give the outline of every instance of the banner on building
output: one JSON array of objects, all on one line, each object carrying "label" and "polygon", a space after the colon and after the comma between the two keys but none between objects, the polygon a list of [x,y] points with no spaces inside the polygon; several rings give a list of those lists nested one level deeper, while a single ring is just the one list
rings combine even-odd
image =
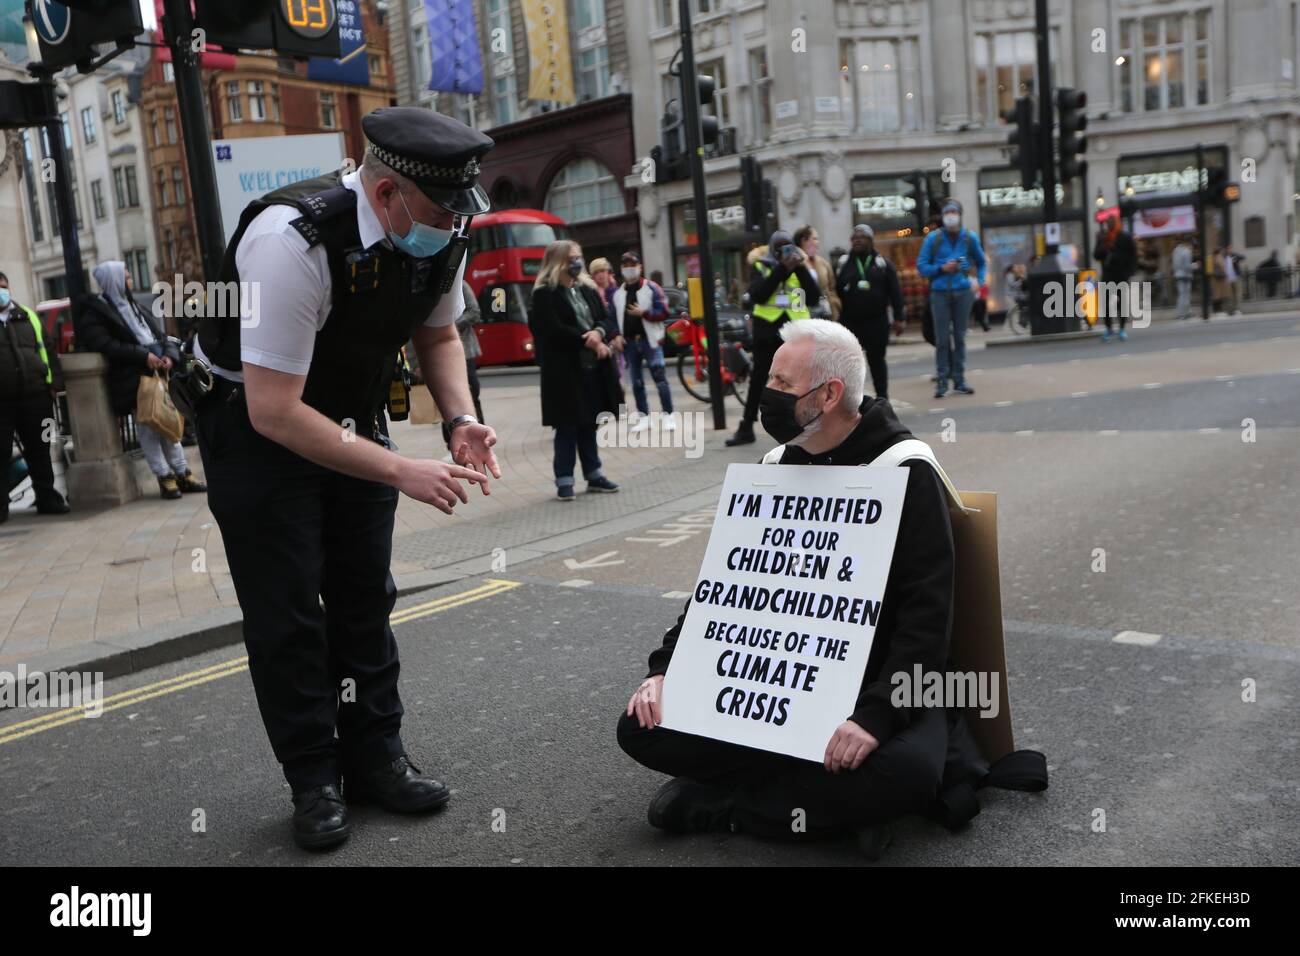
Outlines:
[{"label": "banner on building", "polygon": [[427,88],[431,90],[457,93],[478,94],[483,91],[483,70],[474,9],[471,0],[424,0],[424,8],[428,19],[431,71]]},{"label": "banner on building", "polygon": [[528,97],[533,100],[571,104],[576,102],[565,3],[561,0],[523,0],[522,6],[524,17],[530,64],[530,77]]},{"label": "banner on building", "polygon": [[314,81],[333,82],[368,87],[370,78],[361,8],[357,0],[337,0],[336,7],[339,30],[341,56],[337,59],[326,57],[312,57],[308,59],[307,78]]}]

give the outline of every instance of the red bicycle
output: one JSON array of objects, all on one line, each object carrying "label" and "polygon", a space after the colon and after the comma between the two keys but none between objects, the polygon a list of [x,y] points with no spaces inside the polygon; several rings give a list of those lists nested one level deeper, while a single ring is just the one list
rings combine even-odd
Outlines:
[{"label": "red bicycle", "polygon": [[[677,370],[682,385],[691,396],[703,402],[711,402],[708,362],[708,344],[703,321],[682,317],[668,325],[665,331],[679,348],[677,359]],[[722,360],[721,376],[724,392],[733,395],[743,407],[746,401],[749,373],[752,363],[750,355],[739,342],[725,342],[721,344]]]}]

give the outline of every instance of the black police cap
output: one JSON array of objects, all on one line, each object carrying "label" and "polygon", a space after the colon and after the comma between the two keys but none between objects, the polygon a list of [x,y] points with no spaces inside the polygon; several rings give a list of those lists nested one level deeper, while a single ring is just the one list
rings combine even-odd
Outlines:
[{"label": "black police cap", "polygon": [[414,107],[387,107],[374,110],[363,118],[362,127],[368,142],[367,149],[387,165],[416,184],[429,199],[455,213],[475,215],[487,212],[490,208],[489,198],[477,182],[480,158],[495,144],[490,137],[452,118],[429,109]]}]

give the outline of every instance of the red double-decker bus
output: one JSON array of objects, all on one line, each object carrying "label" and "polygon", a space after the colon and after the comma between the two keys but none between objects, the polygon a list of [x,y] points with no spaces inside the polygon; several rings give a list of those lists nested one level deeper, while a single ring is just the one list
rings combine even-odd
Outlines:
[{"label": "red double-decker bus", "polygon": [[530,364],[535,361],[534,346],[527,322],[527,306],[546,246],[557,239],[568,237],[563,220],[545,211],[530,209],[510,209],[477,216],[472,220],[469,253],[464,275],[479,303],[483,320],[475,327],[482,353],[475,362],[479,366]]}]

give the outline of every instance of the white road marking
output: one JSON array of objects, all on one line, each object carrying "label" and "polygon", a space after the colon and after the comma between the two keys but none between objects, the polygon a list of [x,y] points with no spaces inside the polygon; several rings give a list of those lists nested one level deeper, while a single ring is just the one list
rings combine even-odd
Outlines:
[{"label": "white road marking", "polygon": [[691,596],[691,592],[687,591],[671,591],[661,594],[662,597],[670,599],[679,599],[686,598]]},{"label": "white road marking", "polygon": [[1087,397],[1090,393],[1087,391],[1079,391],[1070,393],[1072,398],[1078,398]]},{"label": "white road marking", "polygon": [[587,569],[617,565],[625,563],[623,559],[613,560],[604,560],[615,556],[619,551],[613,550],[597,556],[579,561],[572,558],[566,558],[564,562],[567,569],[572,570]]},{"label": "white road marking", "polygon": [[1163,635],[1144,632],[1132,631],[1123,631],[1116,634],[1112,639],[1113,643],[1129,644],[1141,646],[1152,646],[1161,640]]},{"label": "white road marking", "polygon": [[1222,431],[1222,429],[1218,427],[1207,427],[1205,428],[1199,428],[1197,433],[1204,434],[1213,434],[1218,433]]},{"label": "white road marking", "polygon": [[1232,380],[1236,376],[1229,374],[1219,375],[1215,376],[1215,380],[1220,382]]},{"label": "white road marking", "polygon": [[560,586],[577,588],[584,587],[591,585],[593,582],[589,580],[576,578],[561,582]]},{"label": "white road marking", "polygon": [[1157,389],[1162,387],[1162,383],[1156,382],[1149,383],[1144,383],[1142,386],[1143,389],[1151,390],[1152,389]]},{"label": "white road marking", "polygon": [[1008,400],[1001,401],[995,402],[995,407],[1004,407],[1011,406],[1015,402]]}]

